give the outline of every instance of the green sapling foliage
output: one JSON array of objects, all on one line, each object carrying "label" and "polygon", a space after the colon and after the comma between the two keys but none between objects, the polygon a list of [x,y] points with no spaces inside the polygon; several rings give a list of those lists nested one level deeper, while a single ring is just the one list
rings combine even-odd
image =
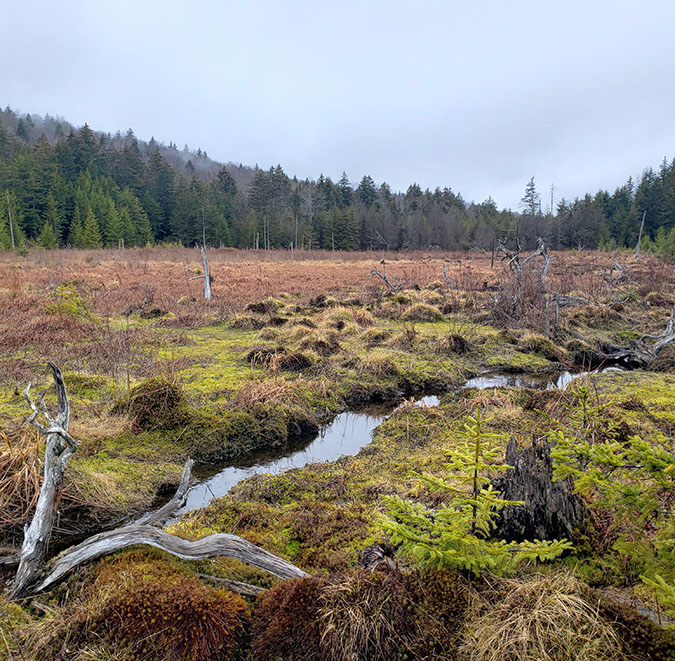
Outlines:
[{"label": "green sapling foliage", "polygon": [[502,448],[496,444],[499,436],[486,430],[486,423],[479,405],[475,417],[467,416],[461,442],[456,449],[446,451],[450,461],[445,465],[449,472],[448,480],[426,474],[417,476],[431,489],[444,492],[452,496],[449,503],[432,510],[420,504],[397,497],[386,497],[388,515],[383,517],[382,525],[391,534],[393,542],[399,544],[403,551],[416,557],[421,563],[438,568],[468,570],[477,575],[485,569],[498,574],[509,573],[524,561],[544,561],[553,559],[572,546],[567,540],[510,542],[489,537],[498,513],[505,505],[522,505],[522,502],[503,500],[492,485],[491,475],[496,472],[510,470],[511,466],[500,463]]}]

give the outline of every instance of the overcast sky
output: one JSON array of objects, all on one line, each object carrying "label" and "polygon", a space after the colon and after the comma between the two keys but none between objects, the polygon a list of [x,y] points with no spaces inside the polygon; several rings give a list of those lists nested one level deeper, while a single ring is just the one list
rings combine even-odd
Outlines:
[{"label": "overcast sky", "polygon": [[344,169],[354,184],[365,174],[404,191],[412,181],[429,188],[449,186],[469,201],[493,196],[499,206],[518,208],[527,181],[534,176],[546,209],[553,182],[556,200],[607,187],[610,191],[648,166],[675,157],[675,5],[674,0],[557,2],[512,0],[416,1],[248,0],[136,1],[99,2],[42,0],[23,3],[2,0],[0,103],[25,112],[59,115],[76,124],[112,132],[132,127],[138,137],[203,148],[214,159],[265,167],[280,163],[290,176],[317,178],[321,172],[337,180]]}]

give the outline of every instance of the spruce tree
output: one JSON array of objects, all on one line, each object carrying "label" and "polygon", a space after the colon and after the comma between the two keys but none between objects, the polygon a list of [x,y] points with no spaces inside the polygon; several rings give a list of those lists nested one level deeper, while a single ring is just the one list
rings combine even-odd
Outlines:
[{"label": "spruce tree", "polygon": [[80,247],[89,249],[101,247],[101,236],[97,219],[92,210],[90,210],[86,216],[82,228],[81,243]]},{"label": "spruce tree", "polygon": [[[47,198],[47,205],[44,219],[51,227],[58,244],[61,239],[60,232],[64,221],[52,192],[50,192]],[[43,224],[43,230],[44,228],[44,222]]]},{"label": "spruce tree", "polygon": [[463,440],[455,449],[446,452],[451,460],[445,465],[450,474],[448,480],[427,474],[418,476],[430,489],[443,492],[451,497],[450,502],[434,510],[396,496],[386,497],[389,513],[383,520],[383,527],[391,533],[392,541],[400,545],[403,551],[415,557],[423,564],[442,569],[456,569],[469,570],[475,574],[488,570],[497,574],[508,573],[527,560],[551,560],[572,546],[567,540],[511,542],[490,538],[497,512],[507,505],[522,505],[522,502],[501,499],[492,485],[490,473],[508,470],[513,467],[499,463],[498,457],[503,451],[496,445],[497,435],[486,431],[479,405],[476,417],[467,417],[462,434]]},{"label": "spruce tree", "polygon": [[75,248],[82,248],[82,224],[80,211],[79,207],[76,206],[71,220],[67,244]]},{"label": "spruce tree", "polygon": [[57,238],[51,223],[47,220],[45,220],[41,231],[38,238],[38,242],[41,247],[47,249],[55,249],[59,247]]}]

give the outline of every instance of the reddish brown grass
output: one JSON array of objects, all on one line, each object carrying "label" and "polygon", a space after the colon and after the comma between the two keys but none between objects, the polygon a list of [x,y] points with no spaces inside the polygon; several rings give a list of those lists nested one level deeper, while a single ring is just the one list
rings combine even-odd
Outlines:
[{"label": "reddish brown grass", "polygon": [[[24,258],[11,253],[0,254],[0,307],[4,310],[0,323],[0,373],[4,379],[26,380],[46,356],[68,366],[74,360],[69,343],[79,342],[78,355],[97,370],[112,375],[132,362],[139,377],[152,369],[139,352],[145,344],[154,342],[152,326],[164,328],[191,328],[230,317],[250,304],[287,292],[305,302],[321,293],[347,299],[357,294],[364,303],[380,294],[382,281],[370,272],[376,267],[400,278],[406,287],[434,285],[457,297],[457,310],[470,308],[468,297],[479,307],[489,306],[491,297],[478,291],[486,285],[508,285],[514,277],[497,258],[492,266],[490,253],[437,253],[409,252],[384,255],[387,265],[380,265],[381,253],[335,253],[319,251],[271,252],[224,249],[208,251],[213,277],[213,299],[209,304],[202,301],[199,281],[187,281],[201,267],[198,250],[157,248],[140,250],[60,251],[34,251]],[[631,281],[621,286],[626,296],[641,297],[654,291],[663,298],[675,289],[675,268],[647,256],[636,263],[628,253],[560,252],[552,254],[548,288],[563,294],[579,294],[594,302],[606,302],[618,291],[609,289],[604,279],[617,259],[631,272]],[[176,316],[150,322],[151,326],[127,332],[119,327],[119,317],[131,306],[142,306],[144,302]],[[82,314],[71,315],[54,309],[57,288],[65,284],[76,290],[85,310]],[[438,282],[446,259],[456,260],[448,266],[447,276],[460,286],[456,290]],[[86,357],[82,356],[83,339],[91,343]],[[117,317],[117,326],[108,322]]]}]

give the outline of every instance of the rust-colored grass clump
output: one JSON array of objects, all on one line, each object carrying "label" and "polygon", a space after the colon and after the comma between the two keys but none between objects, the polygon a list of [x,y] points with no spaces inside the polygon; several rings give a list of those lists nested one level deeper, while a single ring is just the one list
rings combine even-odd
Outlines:
[{"label": "rust-colored grass clump", "polygon": [[223,589],[210,588],[186,573],[179,563],[151,550],[138,550],[124,553],[103,561],[95,568],[76,599],[68,607],[55,609],[24,631],[25,649],[35,655],[29,658],[71,658],[71,650],[95,648],[106,653],[105,658],[136,659],[162,659],[168,661],[209,661],[219,659],[245,659],[250,618],[248,605],[241,597]]}]

